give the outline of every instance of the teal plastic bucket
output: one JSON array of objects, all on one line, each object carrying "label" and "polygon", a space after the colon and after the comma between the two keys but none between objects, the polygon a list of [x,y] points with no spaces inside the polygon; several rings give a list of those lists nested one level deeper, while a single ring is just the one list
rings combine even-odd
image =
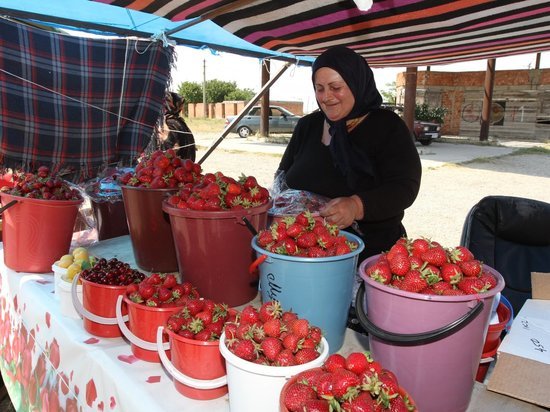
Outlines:
[{"label": "teal plastic bucket", "polygon": [[340,232],[349,239],[359,244],[357,249],[351,253],[345,255],[320,258],[309,258],[280,255],[269,252],[259,246],[256,241],[257,235],[252,240],[252,247],[256,252],[260,279],[259,286],[262,302],[276,300],[280,302],[284,310],[291,310],[307,320],[312,324],[321,328],[329,345],[329,352],[333,353],[339,350],[343,343],[350,305],[352,301],[353,287],[357,270],[359,253],[364,249],[364,244],[360,238],[347,232]]}]

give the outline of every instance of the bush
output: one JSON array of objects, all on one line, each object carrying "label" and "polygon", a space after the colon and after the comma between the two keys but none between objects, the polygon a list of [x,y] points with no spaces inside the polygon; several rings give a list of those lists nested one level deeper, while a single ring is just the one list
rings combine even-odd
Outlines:
[{"label": "bush", "polygon": [[448,110],[445,108],[440,106],[431,108],[427,103],[423,103],[423,104],[415,106],[415,119],[422,121],[435,122],[441,124],[444,122],[444,118]]}]

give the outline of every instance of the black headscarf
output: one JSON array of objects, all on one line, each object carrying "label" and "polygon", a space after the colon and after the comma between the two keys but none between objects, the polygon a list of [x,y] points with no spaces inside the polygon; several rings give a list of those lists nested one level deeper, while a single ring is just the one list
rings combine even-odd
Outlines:
[{"label": "black headscarf", "polygon": [[334,122],[325,117],[330,127],[329,132],[332,137],[330,147],[331,154],[336,167],[346,176],[349,187],[355,189],[359,173],[374,176],[374,171],[367,155],[356,148],[353,141],[349,138],[346,123],[350,119],[358,118],[367,114],[372,110],[381,107],[382,98],[376,87],[373,73],[365,59],[350,49],[343,46],[336,46],[326,50],[314,61],[312,69],[312,79],[315,86],[315,72],[322,67],[328,67],[338,72],[350,89],[355,99],[355,103],[350,113],[343,119]]}]

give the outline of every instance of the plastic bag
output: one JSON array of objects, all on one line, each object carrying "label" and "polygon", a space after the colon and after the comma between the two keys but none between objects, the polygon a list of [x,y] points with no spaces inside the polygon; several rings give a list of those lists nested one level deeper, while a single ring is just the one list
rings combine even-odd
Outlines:
[{"label": "plastic bag", "polygon": [[134,168],[124,168],[112,167],[106,169],[98,175],[98,177],[89,181],[84,184],[84,189],[86,193],[90,198],[92,200],[97,203],[102,202],[109,202],[114,203],[122,200],[122,190],[116,178],[127,172],[132,172]]},{"label": "plastic bag", "polygon": [[270,193],[273,200],[273,205],[268,214],[275,217],[282,217],[292,215],[296,215],[304,211],[309,211],[314,215],[318,215],[320,211],[330,199],[330,198],[309,191],[293,189],[289,188],[286,182],[286,177],[285,173],[281,171],[275,177]]}]

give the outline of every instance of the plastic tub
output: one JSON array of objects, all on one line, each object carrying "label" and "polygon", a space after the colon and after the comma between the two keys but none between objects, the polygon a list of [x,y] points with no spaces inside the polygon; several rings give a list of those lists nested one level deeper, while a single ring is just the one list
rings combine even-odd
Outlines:
[{"label": "plastic tub", "polygon": [[219,346],[221,354],[226,359],[227,380],[229,391],[229,405],[231,411],[246,412],[278,412],[280,392],[287,381],[295,375],[305,370],[321,366],[329,355],[328,343],[325,338],[322,338],[320,357],[302,365],[283,367],[261,365],[241,359],[229,351],[225,343],[225,334],[221,334]]},{"label": "plastic tub", "polygon": [[299,317],[308,319],[310,323],[321,328],[330,348],[331,353],[337,352],[342,346],[352,299],[353,287],[357,270],[358,256],[364,248],[364,244],[360,238],[350,233],[340,232],[350,240],[357,242],[359,246],[354,252],[345,255],[321,258],[307,258],[282,255],[269,252],[257,245],[256,236],[252,241],[252,247],[256,251],[258,258],[251,268],[251,272],[257,265],[260,273],[260,286],[261,298],[263,302],[278,300],[281,304],[284,310],[290,310],[297,313]]},{"label": "plastic tub", "polygon": [[[218,398],[228,393],[225,361],[220,352],[218,341],[199,341],[183,337],[161,326],[157,330],[157,347],[161,362],[172,377],[176,390],[188,398],[200,400],[209,400]],[[169,335],[169,344],[171,351],[171,361],[168,357],[164,348],[163,331]]]},{"label": "plastic tub", "polygon": [[[60,304],[61,313],[65,316],[76,319],[80,319],[80,315],[75,308],[72,299],[72,283],[62,278],[58,281],[58,297]],[[83,289],[82,285],[76,285],[77,296],[79,301],[82,302],[83,298],[83,295],[82,291]]]},{"label": "plastic tub", "polygon": [[495,324],[489,324],[483,348],[483,353],[490,352],[497,349],[499,344],[500,344],[501,336],[505,329],[511,317],[511,313],[509,309],[505,304],[501,302],[498,306],[496,311],[498,316],[499,322]]},{"label": "plastic tub", "polygon": [[498,350],[498,346],[500,345],[500,337],[495,348],[487,352],[483,353],[480,361],[476,375],[476,381],[483,383],[490,366],[496,355]]},{"label": "plastic tub", "polygon": [[178,265],[169,217],[162,211],[162,202],[169,195],[175,193],[178,189],[155,189],[127,186],[121,186],[128,227],[136,264],[140,269],[150,272],[178,272]]},{"label": "plastic tub", "polygon": [[497,279],[497,286],[486,293],[475,295],[452,296],[427,295],[399,290],[376,282],[366,275],[366,269],[377,260],[379,256],[373,256],[360,264],[360,274],[364,281],[357,292],[356,309],[359,321],[369,335],[369,346],[374,358],[397,376],[400,384],[409,391],[421,412],[452,412],[465,411],[469,404],[488,326],[494,296],[504,288],[504,280],[498,271],[485,266]]},{"label": "plastic tub", "polygon": [[179,270],[184,280],[192,283],[203,297],[219,302],[223,302],[232,307],[243,305],[255,298],[258,292],[257,281],[249,275],[248,269],[253,260],[253,252],[250,246],[253,235],[242,218],[246,218],[256,230],[266,227],[267,211],[270,207],[270,203],[255,208],[221,211],[198,211],[175,208],[165,201],[162,209],[169,214],[176,251]]},{"label": "plastic tub", "polygon": [[[80,274],[76,274],[72,283],[71,295],[74,308],[80,315],[83,319],[84,329],[89,333],[96,336],[109,338],[122,337],[122,335],[116,315],[117,298],[125,293],[126,286],[113,286],[100,284],[81,279],[82,285],[82,304],[77,295],[77,286],[80,278]],[[125,305],[121,310],[125,322],[127,319],[127,309]]]},{"label": "plastic tub", "polygon": [[61,293],[60,289],[59,288],[59,283],[63,277],[67,274],[67,268],[63,268],[57,265],[56,262],[51,267],[52,270],[54,274],[54,297],[58,300],[60,299]]},{"label": "plastic tub", "polygon": [[13,206],[6,208],[2,213],[4,256],[4,261],[7,267],[18,272],[43,273],[49,273],[53,262],[61,256],[67,254],[69,250],[77,214],[83,200],[53,200],[35,199],[11,195],[0,191],[0,200],[3,207],[12,202],[16,202]]}]

